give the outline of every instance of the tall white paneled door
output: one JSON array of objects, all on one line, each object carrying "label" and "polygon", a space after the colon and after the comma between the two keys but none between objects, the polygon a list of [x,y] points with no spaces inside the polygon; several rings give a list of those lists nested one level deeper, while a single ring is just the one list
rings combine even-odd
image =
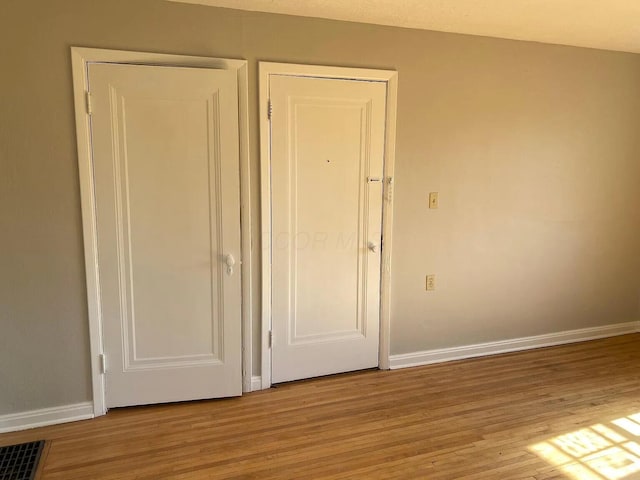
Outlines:
[{"label": "tall white paneled door", "polygon": [[239,172],[238,107],[237,79],[234,71],[194,68],[97,63],[88,65],[92,161],[94,185],[98,273],[105,366],[106,407],[135,405],[240,395],[242,390]]},{"label": "tall white paneled door", "polygon": [[386,82],[275,73],[260,76],[268,99],[269,190],[270,194],[270,248],[271,382],[276,383],[379,366],[382,223],[385,188],[385,134],[388,86]]}]

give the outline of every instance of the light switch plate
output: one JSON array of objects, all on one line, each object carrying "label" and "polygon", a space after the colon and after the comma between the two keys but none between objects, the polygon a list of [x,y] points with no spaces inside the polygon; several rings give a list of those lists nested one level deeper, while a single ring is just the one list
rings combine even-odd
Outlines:
[{"label": "light switch plate", "polygon": [[438,207],[439,200],[438,196],[438,192],[431,192],[429,195],[429,209],[437,209]]}]

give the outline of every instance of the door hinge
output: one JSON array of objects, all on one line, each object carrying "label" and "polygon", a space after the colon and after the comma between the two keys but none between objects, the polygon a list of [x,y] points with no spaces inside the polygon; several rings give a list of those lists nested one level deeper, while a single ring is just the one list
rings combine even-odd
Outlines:
[{"label": "door hinge", "polygon": [[91,93],[87,91],[85,95],[86,105],[86,111],[88,115],[91,115],[92,113],[92,98]]},{"label": "door hinge", "polygon": [[271,331],[269,331],[268,338],[268,345],[270,349],[273,345],[273,332]]},{"label": "door hinge", "polygon": [[99,357],[100,365],[100,369],[102,374],[105,374],[107,370],[106,355],[104,354],[100,354]]},{"label": "door hinge", "polygon": [[270,99],[268,100],[267,111],[268,119],[271,120],[272,116],[272,109],[273,109],[271,100]]}]

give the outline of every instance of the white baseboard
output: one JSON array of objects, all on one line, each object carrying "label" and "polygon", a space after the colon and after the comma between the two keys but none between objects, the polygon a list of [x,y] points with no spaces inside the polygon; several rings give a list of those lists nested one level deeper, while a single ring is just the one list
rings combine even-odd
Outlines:
[{"label": "white baseboard", "polygon": [[[397,369],[445,362],[455,360],[478,357],[591,340],[638,332],[640,332],[640,321],[598,327],[581,329],[521,338],[456,347],[430,350],[390,356],[390,369]],[[4,433],[87,419],[94,418],[93,405],[90,401],[76,404],[29,411],[12,414],[0,415],[0,433]],[[262,389],[262,376],[251,376],[251,391],[257,391]]]},{"label": "white baseboard", "polygon": [[251,379],[251,391],[257,391],[262,390],[262,380],[261,376],[252,376]]},{"label": "white baseboard", "polygon": [[[0,434],[63,423],[94,418],[94,410],[92,402],[84,402],[76,404],[42,409],[10,414],[0,415]],[[261,376],[251,376],[251,391],[262,390]]]},{"label": "white baseboard", "polygon": [[595,327],[513,339],[456,347],[430,350],[390,356],[390,368],[395,369],[432,364],[456,360],[525,350],[597,339],[632,333],[640,331],[640,321]]},{"label": "white baseboard", "polygon": [[42,409],[12,414],[0,415],[0,433],[4,433],[69,422],[74,421],[89,419],[94,417],[93,405],[90,401],[76,404]]}]

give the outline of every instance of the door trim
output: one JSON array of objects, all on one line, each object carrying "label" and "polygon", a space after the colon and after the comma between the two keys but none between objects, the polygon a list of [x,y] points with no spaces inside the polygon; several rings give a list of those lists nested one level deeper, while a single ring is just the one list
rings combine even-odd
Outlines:
[{"label": "door trim", "polygon": [[271,293],[272,289],[271,262],[271,161],[269,107],[269,75],[276,75],[342,79],[361,81],[373,81],[386,83],[386,103],[384,165],[384,194],[382,220],[381,275],[379,359],[379,368],[385,370],[390,369],[390,292],[391,240],[393,217],[393,186],[396,132],[397,91],[398,74],[396,71],[265,62],[259,62],[260,168],[261,173],[262,271],[261,373],[262,389],[271,388],[271,350],[269,334],[272,327],[271,318]]},{"label": "door trim", "polygon": [[251,251],[250,167],[249,158],[248,111],[248,76],[247,61],[243,60],[112,50],[77,47],[71,47],[72,73],[73,81],[79,172],[88,308],[92,387],[93,393],[93,411],[95,416],[104,415],[107,411],[105,394],[104,375],[102,371],[101,356],[104,351],[103,346],[100,289],[98,271],[96,223],[93,170],[92,165],[90,119],[86,107],[86,93],[88,89],[88,65],[92,63],[111,63],[224,69],[236,71],[238,86],[240,177],[242,305],[242,340],[243,344],[242,373],[243,391],[251,391],[252,349],[252,316],[251,312],[252,298],[251,280],[252,274]]}]

